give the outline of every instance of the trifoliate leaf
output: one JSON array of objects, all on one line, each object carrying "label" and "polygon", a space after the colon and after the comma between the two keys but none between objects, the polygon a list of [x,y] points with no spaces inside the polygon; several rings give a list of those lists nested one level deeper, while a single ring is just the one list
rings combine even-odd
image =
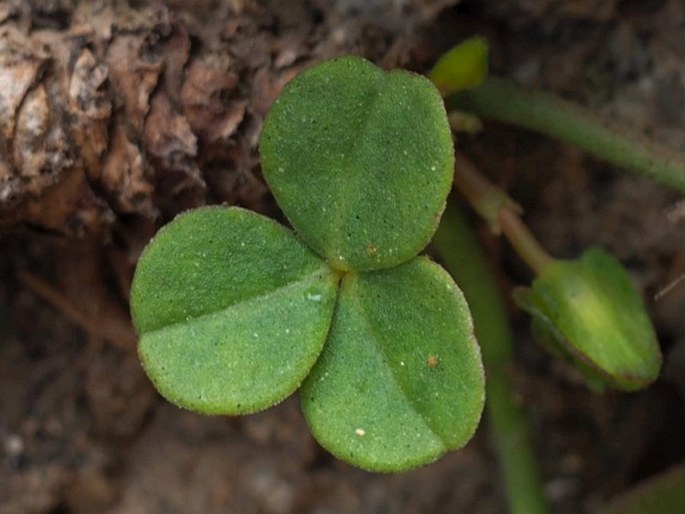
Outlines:
[{"label": "trifoliate leaf", "polygon": [[275,404],[293,392],[308,373],[322,349],[330,324],[337,290],[338,276],[288,230],[268,218],[237,208],[208,207],[183,214],[161,230],[147,248],[138,263],[131,298],[133,320],[140,337],[139,352],[143,365],[159,392],[174,404],[199,412],[233,414],[253,412]]}]

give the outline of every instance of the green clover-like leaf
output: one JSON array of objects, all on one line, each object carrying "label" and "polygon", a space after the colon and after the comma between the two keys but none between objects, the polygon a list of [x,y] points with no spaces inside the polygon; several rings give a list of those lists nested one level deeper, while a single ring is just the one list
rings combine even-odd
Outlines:
[{"label": "green clover-like leaf", "polygon": [[536,334],[556,352],[573,361],[593,385],[606,385],[625,390],[633,390],[645,387],[658,377],[662,360],[657,338],[643,303],[626,272],[619,262],[604,250],[594,248],[586,251],[580,259],[571,261],[554,261],[546,267],[530,287],[518,290],[515,295],[517,303],[532,315]]},{"label": "green clover-like leaf", "polygon": [[288,85],[267,117],[261,143],[264,174],[276,198],[304,243],[288,230],[267,218],[236,208],[203,208],[181,216],[161,230],[140,258],[132,288],[132,315],[140,336],[139,351],[145,369],[159,391],[174,404],[205,413],[245,414],[270,406],[292,393],[303,380],[302,405],[314,432],[324,446],[343,459],[367,469],[395,472],[421,465],[465,444],[475,431],[484,403],[483,371],[468,309],[459,289],[440,266],[416,256],[435,232],[450,185],[454,159],[450,132],[440,95],[427,79],[402,71],[384,72],[363,59],[348,56],[314,66]]},{"label": "green clover-like leaf", "polygon": [[390,267],[411,259],[428,243],[437,226],[451,182],[454,156],[450,131],[442,99],[433,85],[424,77],[400,70],[387,73],[365,60],[357,57],[343,57],[322,63],[305,71],[286,86],[266,117],[260,143],[262,165],[265,177],[279,204],[297,232],[315,251],[337,269],[361,271]]},{"label": "green clover-like leaf", "polygon": [[131,305],[134,323],[140,336],[139,353],[144,367],[160,393],[176,405],[201,412],[235,414],[253,412],[275,404],[293,392],[305,377],[321,352],[329,327],[335,302],[338,275],[285,228],[272,220],[239,208],[207,207],[179,216],[158,233],[140,259],[132,287]]},{"label": "green clover-like leaf", "polygon": [[434,460],[448,450],[462,447],[474,433],[482,412],[484,400],[484,375],[470,315],[462,294],[449,276],[441,267],[425,258],[420,257],[392,269],[357,274],[349,273],[343,279],[331,332],[322,355],[301,388],[303,410],[315,436],[324,447],[340,458],[363,468],[376,471],[399,471],[412,468]]}]

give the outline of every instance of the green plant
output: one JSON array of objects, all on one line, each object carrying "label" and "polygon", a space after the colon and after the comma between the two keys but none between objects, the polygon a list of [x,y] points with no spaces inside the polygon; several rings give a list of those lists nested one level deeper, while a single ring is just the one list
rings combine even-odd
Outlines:
[{"label": "green plant", "polygon": [[579,260],[555,260],[542,247],[519,218],[517,205],[501,190],[497,188],[478,172],[472,164],[463,157],[458,157],[460,173],[455,176],[455,185],[488,223],[494,232],[503,234],[537,277],[530,287],[518,287],[513,296],[519,306],[531,314],[533,331],[539,341],[554,354],[572,363],[584,376],[589,385],[597,389],[608,387],[625,390],[634,390],[646,387],[658,377],[662,359],[657,339],[644,305],[626,271],[616,259],[603,249],[593,248],[585,251]]},{"label": "green plant", "polygon": [[[247,414],[280,402],[299,387],[303,411],[316,438],[337,457],[372,471],[399,471],[416,467],[466,443],[476,429],[484,404],[484,375],[474,331],[483,346],[491,427],[503,464],[513,513],[540,514],[548,511],[533,456],[525,414],[514,402],[507,370],[513,359],[510,335],[498,290],[474,238],[453,205],[449,208],[436,233],[452,180],[454,153],[443,101],[427,79],[400,70],[386,73],[360,58],[344,57],[311,68],[287,85],[266,118],[260,144],[264,177],[295,232],[242,208],[209,207],[183,214],[161,230],[140,259],[132,289],[132,314],[139,335],[141,361],[160,392],[179,406],[210,414]],[[515,294],[518,304],[532,314],[534,328],[551,350],[583,372],[591,386],[631,390],[648,386],[659,374],[661,355],[649,318],[623,267],[604,251],[590,250],[577,261],[556,260],[549,256],[519,219],[520,207],[481,176],[465,158],[458,156],[454,184],[495,233],[503,233],[539,278]],[[679,188],[682,170],[651,145],[645,150],[557,99],[508,87],[511,106],[490,94],[497,79],[487,78],[487,44],[474,37],[445,54],[428,75],[451,106],[520,123],[574,141],[601,156]],[[463,289],[474,314],[475,328],[462,292],[442,268],[419,254],[435,234],[434,249]],[[593,138],[601,137],[610,150],[600,154]],[[472,114],[468,126],[481,123]],[[622,152],[635,145],[628,159]]]},{"label": "green plant", "polygon": [[511,373],[514,362],[513,339],[502,294],[488,263],[487,258],[456,202],[452,199],[448,204],[432,243],[433,250],[462,289],[472,312],[475,332],[481,347],[486,376],[486,406],[491,437],[499,456],[511,512],[515,514],[544,514],[549,512],[532,446],[530,430],[524,410],[513,392]]},{"label": "green plant", "polygon": [[274,405],[299,387],[303,411],[317,440],[336,456],[372,471],[399,471],[423,464],[468,442],[477,426],[484,404],[484,376],[469,312],[460,290],[444,270],[426,258],[416,256],[435,233],[450,188],[454,158],[450,131],[441,97],[426,78],[403,71],[384,72],[361,58],[343,57],[314,66],[287,85],[266,118],[260,144],[265,177],[295,233],[262,216],[237,208],[206,207],[180,216],[161,230],[140,258],[132,288],[131,303],[134,323],[140,335],[139,352],[145,369],[161,394],[177,405],[208,414],[246,414]]},{"label": "green plant", "polygon": [[[530,288],[519,288],[515,293],[516,302],[532,315],[534,331],[548,348],[577,367],[592,387],[599,390],[609,387],[630,390],[643,388],[657,378],[661,364],[660,348],[645,309],[626,272],[616,260],[603,250],[591,248],[577,261],[556,260],[546,252],[519,218],[521,208],[502,191],[495,187],[463,156],[458,156],[454,185],[496,234],[504,234],[518,254],[538,276]],[[497,78],[486,78],[487,46],[482,38],[474,37],[446,53],[428,74],[446,97],[449,106],[458,109],[458,128],[472,132],[483,125],[475,115],[489,116],[543,132],[577,144],[598,157],[682,190],[685,167],[682,160],[655,144],[627,136],[608,126],[583,109],[548,94],[529,91]],[[526,417],[514,400],[508,370],[513,361],[511,339],[496,285],[476,241],[455,206],[450,206],[433,241],[435,250],[463,289],[473,313],[476,333],[482,346],[487,378],[488,411],[491,431],[505,478],[509,507],[514,514],[543,514],[549,511],[543,492],[532,450]],[[669,512],[681,501],[670,494],[658,507]],[[631,495],[625,503],[646,511]],[[655,495],[649,495],[650,509],[655,504]]]},{"label": "green plant", "polygon": [[[496,234],[503,233],[517,252],[537,276],[531,287],[519,287],[514,296],[519,306],[531,314],[533,330],[540,341],[556,355],[569,361],[584,374],[588,383],[599,390],[607,386],[625,390],[643,389],[658,377],[662,359],[657,339],[644,305],[621,264],[603,249],[590,248],[578,260],[556,260],[549,255],[519,219],[520,207],[502,191],[489,182],[466,158],[458,156],[454,185]],[[529,128],[535,128],[579,144],[598,156],[677,187],[682,185],[677,177],[685,177],[682,162],[671,160],[655,144],[641,145],[615,132],[581,109],[549,95],[527,91],[512,85],[496,89],[507,82],[487,76],[487,45],[481,37],[473,37],[449,51],[440,58],[429,75],[444,95],[450,96],[449,105],[473,107],[478,114],[494,115],[506,121],[516,121]]]}]

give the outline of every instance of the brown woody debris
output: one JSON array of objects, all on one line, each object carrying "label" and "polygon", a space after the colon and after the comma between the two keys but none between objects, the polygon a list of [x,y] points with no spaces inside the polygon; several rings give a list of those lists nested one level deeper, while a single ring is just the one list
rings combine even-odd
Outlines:
[{"label": "brown woody debris", "polygon": [[[343,53],[372,53],[371,57],[381,61],[379,40],[364,48],[364,21],[338,29],[339,18],[332,15],[322,23],[312,19],[310,9],[299,3],[266,5],[250,2],[209,3],[186,6],[172,2],[134,9],[121,2],[106,0],[98,2],[10,2],[0,8],[0,227],[28,223],[71,235],[109,232],[119,215],[135,215],[151,220],[166,219],[185,208],[213,201],[238,202],[258,209],[267,191],[260,178],[257,147],[263,117],[283,85],[309,63]],[[403,59],[393,54],[385,59],[391,61]]]}]

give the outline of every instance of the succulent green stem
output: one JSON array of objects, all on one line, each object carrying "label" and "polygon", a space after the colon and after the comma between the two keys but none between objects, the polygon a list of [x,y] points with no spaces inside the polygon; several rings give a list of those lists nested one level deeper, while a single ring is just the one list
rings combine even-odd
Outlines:
[{"label": "succulent green stem", "polygon": [[456,170],[454,180],[455,187],[461,192],[476,211],[489,225],[496,234],[503,233],[519,255],[538,276],[542,271],[553,259],[538,242],[519,216],[521,209],[505,192],[495,186],[472,165],[465,157],[458,155],[456,162]]},{"label": "succulent green stem", "polygon": [[463,291],[472,312],[476,336],[480,342],[486,375],[487,412],[491,435],[499,455],[505,482],[511,514],[544,514],[549,512],[532,448],[529,425],[524,411],[514,399],[509,371],[513,364],[512,338],[503,299],[484,255],[477,240],[454,201],[450,201],[432,243],[435,251]]},{"label": "succulent green stem", "polygon": [[673,151],[648,140],[636,134],[628,134],[602,120],[588,110],[551,94],[527,89],[509,80],[490,76],[477,88],[458,92],[449,98],[447,103],[450,108],[474,113],[481,116],[521,126],[574,144],[598,158],[647,177],[685,193],[685,159]]}]

